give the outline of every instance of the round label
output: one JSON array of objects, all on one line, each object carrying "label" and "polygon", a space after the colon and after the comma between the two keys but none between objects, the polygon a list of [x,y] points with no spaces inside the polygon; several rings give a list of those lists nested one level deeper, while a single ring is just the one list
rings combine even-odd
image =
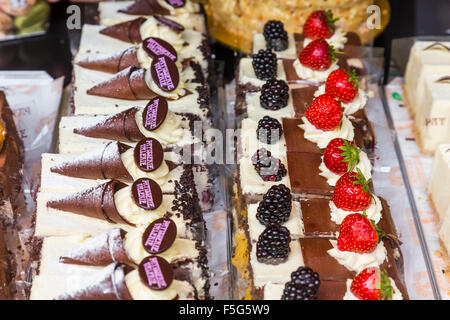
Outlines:
[{"label": "round label", "polygon": [[157,208],[161,205],[162,201],[162,191],[160,187],[154,180],[147,178],[140,178],[133,183],[132,188],[132,194],[134,202],[140,207],[146,210],[153,210]]},{"label": "round label", "polygon": [[167,26],[173,30],[180,32],[185,30],[184,26],[183,26],[180,24],[163,16],[154,16],[155,19],[161,23]]},{"label": "round label", "polygon": [[146,229],[143,234],[142,243],[143,246],[146,251],[151,254],[157,254],[165,251],[170,248],[175,240],[177,233],[177,229],[176,225],[173,220],[165,218],[161,218],[152,222]]},{"label": "round label", "polygon": [[134,150],[134,157],[135,163],[138,167],[140,169],[146,172],[150,172],[156,170],[161,164],[164,158],[163,149],[161,145],[156,139],[152,138],[144,138],[137,144]]},{"label": "round label", "polygon": [[177,59],[177,53],[175,49],[169,43],[162,39],[154,37],[148,37],[150,38],[146,38],[143,42],[143,48],[151,58],[154,58],[160,55],[162,55],[166,56],[172,60],[172,61],[176,61]]},{"label": "round label", "polygon": [[174,8],[179,8],[184,6],[185,4],[185,0],[165,0],[166,4],[167,3]]},{"label": "round label", "polygon": [[174,276],[173,271],[171,266],[164,258],[157,256],[149,256],[142,260],[138,267],[138,271],[142,282],[147,285],[150,289],[157,290],[163,290],[167,288],[171,285]]},{"label": "round label", "polygon": [[163,55],[161,55],[154,58],[152,62],[151,69],[151,74],[153,80],[161,90],[168,92],[172,91],[177,88],[179,81],[179,73],[174,61]]},{"label": "round label", "polygon": [[143,112],[143,118],[142,120],[144,128],[150,131],[155,130],[160,127],[165,120],[168,112],[168,105],[167,101],[164,97],[158,96],[149,101],[145,108]]}]

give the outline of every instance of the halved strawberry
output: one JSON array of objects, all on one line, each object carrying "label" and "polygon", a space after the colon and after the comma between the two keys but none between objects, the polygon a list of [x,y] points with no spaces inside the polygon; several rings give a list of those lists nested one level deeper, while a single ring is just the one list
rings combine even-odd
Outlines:
[{"label": "halved strawberry", "polygon": [[327,40],[321,39],[316,39],[311,42],[301,51],[299,55],[299,59],[302,65],[311,69],[316,70],[327,70],[331,66],[332,62],[336,60],[336,54],[341,53],[334,50],[333,46],[328,44]]},{"label": "halved strawberry", "polygon": [[336,28],[334,23],[340,19],[338,18],[333,18],[333,14],[332,14],[331,10],[326,11],[322,10],[317,10],[310,15],[307,19],[304,25],[303,29],[303,33],[304,37],[312,39],[329,38],[333,35]]},{"label": "halved strawberry", "polygon": [[337,241],[337,246],[340,251],[346,251],[360,253],[360,254],[373,252],[376,248],[381,237],[384,233],[378,228],[376,228],[374,223],[363,214],[358,213],[354,213],[346,216],[343,220],[340,226],[339,235]]},{"label": "halved strawberry", "polygon": [[336,183],[333,195],[333,201],[336,206],[337,207],[346,211],[362,211],[366,209],[370,206],[373,196],[369,187],[369,182],[358,168],[356,168],[357,172],[348,172],[341,176]]},{"label": "halved strawberry", "polygon": [[339,69],[330,73],[327,79],[325,86],[325,92],[338,99],[344,103],[349,103],[354,99],[358,92],[358,79],[353,68],[351,74],[341,69]]},{"label": "halved strawberry", "polygon": [[318,129],[325,131],[330,131],[336,129],[341,123],[343,114],[341,105],[338,101],[329,95],[324,94],[315,98],[309,107],[305,110],[305,116],[311,124],[312,124]]},{"label": "halved strawberry", "polygon": [[329,142],[325,150],[323,160],[326,167],[331,171],[336,174],[341,175],[352,170],[360,161],[359,154],[362,150],[354,145],[354,143],[348,140],[340,138],[335,138]]},{"label": "halved strawberry", "polygon": [[351,284],[350,289],[351,293],[360,300],[391,300],[393,293],[393,288],[387,273],[385,269],[382,271],[375,267],[370,267],[361,271],[353,280]]}]

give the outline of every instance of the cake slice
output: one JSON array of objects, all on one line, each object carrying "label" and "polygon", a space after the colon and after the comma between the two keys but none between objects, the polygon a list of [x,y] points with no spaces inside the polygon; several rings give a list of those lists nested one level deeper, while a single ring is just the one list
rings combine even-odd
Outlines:
[{"label": "cake slice", "polygon": [[442,144],[437,147],[434,158],[428,188],[429,197],[434,208],[437,212],[440,220],[443,221],[450,207],[450,199],[449,195],[450,185],[450,144]]}]

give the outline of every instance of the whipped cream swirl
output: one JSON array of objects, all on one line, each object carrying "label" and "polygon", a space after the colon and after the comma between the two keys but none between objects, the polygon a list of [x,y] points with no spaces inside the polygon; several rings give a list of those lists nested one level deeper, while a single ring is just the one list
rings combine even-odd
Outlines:
[{"label": "whipped cream swirl", "polygon": [[303,66],[298,58],[294,61],[293,65],[296,72],[298,76],[302,79],[316,82],[320,82],[325,81],[331,72],[338,69],[337,60],[332,62],[331,66],[326,70],[314,70],[307,67]]},{"label": "whipped cream swirl", "polygon": [[178,52],[183,46],[184,39],[183,41],[182,33],[174,30],[167,26],[158,22],[155,18],[150,16],[151,17],[147,17],[146,21],[141,25],[140,30],[141,38],[145,39],[149,37],[156,37],[164,40],[171,44]]},{"label": "whipped cream swirl", "polygon": [[[329,43],[327,44],[332,45],[335,50],[339,50],[344,48],[344,46],[347,41],[346,32],[341,29],[342,28],[337,28],[333,34],[330,38],[324,39]],[[303,47],[306,47],[312,40],[308,38],[305,38],[303,42]]]},{"label": "whipped cream swirl", "polygon": [[342,125],[334,130],[329,131],[325,131],[318,129],[312,124],[309,122],[305,116],[302,117],[303,123],[298,126],[304,130],[304,135],[305,139],[317,144],[319,148],[324,149],[332,139],[336,138],[340,138],[345,139],[352,141],[354,137],[354,129],[352,124],[350,120],[345,116],[342,117]]},{"label": "whipped cream swirl", "polygon": [[132,177],[134,181],[143,178],[149,178],[157,182],[160,186],[164,185],[167,181],[169,172],[169,167],[164,159],[161,164],[157,169],[150,172],[143,171],[136,165],[134,157],[134,149],[132,148],[121,154],[121,159],[125,167],[129,173]]},{"label": "whipped cream swirl", "polygon": [[[369,220],[374,220],[375,224],[379,222],[382,216],[381,211],[382,213],[382,205],[380,200],[377,196],[373,195],[374,198],[369,206],[365,211],[366,215]],[[347,215],[354,213],[358,213],[362,214],[364,211],[347,211],[336,207],[336,206],[332,200],[329,203],[331,219],[334,222],[339,225]]]},{"label": "whipped cream swirl", "polygon": [[[360,161],[359,162],[354,169],[356,172],[356,168],[360,169],[366,179],[371,179],[371,174],[372,166],[369,159],[368,158],[367,154],[363,151],[359,152],[359,157]],[[341,176],[341,175],[335,173],[328,169],[325,164],[323,160],[323,155],[322,157],[322,161],[319,167],[320,172],[319,175],[320,175],[327,179],[327,183],[331,186],[335,186],[337,181]]]}]

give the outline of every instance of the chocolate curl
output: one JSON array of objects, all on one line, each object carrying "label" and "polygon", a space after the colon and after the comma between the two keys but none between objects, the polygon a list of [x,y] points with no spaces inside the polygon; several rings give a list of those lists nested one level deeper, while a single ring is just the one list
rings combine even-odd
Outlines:
[{"label": "chocolate curl", "polygon": [[143,40],[140,34],[140,30],[141,24],[147,19],[140,17],[135,19],[120,23],[109,26],[100,30],[101,34],[115,38],[126,42],[133,43],[139,43]]},{"label": "chocolate curl", "polygon": [[145,80],[145,70],[134,66],[130,66],[116,74],[110,79],[99,84],[88,90],[86,94],[106,97],[129,100],[144,100],[151,99],[157,96],[157,94],[150,90]]},{"label": "chocolate curl", "polygon": [[47,204],[48,207],[59,210],[107,221],[111,223],[124,223],[132,225],[121,216],[116,207],[114,200],[114,193],[128,185],[116,180],[112,180],[105,183],[57,200],[49,201]]},{"label": "chocolate curl", "polygon": [[87,137],[128,142],[136,142],[146,137],[140,132],[135,119],[136,113],[139,110],[135,107],[116,113],[99,122],[86,127],[75,128],[73,132]]},{"label": "chocolate curl", "polygon": [[170,11],[163,7],[155,0],[137,0],[128,6],[122,9],[117,10],[122,13],[133,15],[169,15]]},{"label": "chocolate curl", "polygon": [[56,297],[55,300],[133,300],[131,295],[126,285],[125,278],[126,274],[131,271],[131,268],[124,264],[115,262],[105,267],[102,272],[96,280],[82,288],[79,288],[74,290],[70,290],[63,294]]},{"label": "chocolate curl", "polygon": [[116,73],[121,71],[131,66],[139,67],[139,63],[137,57],[137,51],[136,47],[131,47],[121,52],[102,58],[88,58],[84,60],[78,62],[77,64],[84,68],[95,70],[108,73]]},{"label": "chocolate curl", "polygon": [[121,262],[133,266],[134,264],[126,253],[124,246],[123,240],[127,232],[119,228],[114,228],[110,230],[100,234],[85,241],[71,250],[67,255],[60,257],[59,262],[61,263],[83,265],[106,266],[113,262]]},{"label": "chocolate curl", "polygon": [[92,151],[62,163],[57,166],[51,167],[51,172],[57,173],[63,175],[73,177],[89,179],[119,179],[125,181],[131,181],[132,178],[123,164],[121,158],[121,154],[132,147],[129,146],[116,141],[112,141],[105,145],[103,148]]}]

